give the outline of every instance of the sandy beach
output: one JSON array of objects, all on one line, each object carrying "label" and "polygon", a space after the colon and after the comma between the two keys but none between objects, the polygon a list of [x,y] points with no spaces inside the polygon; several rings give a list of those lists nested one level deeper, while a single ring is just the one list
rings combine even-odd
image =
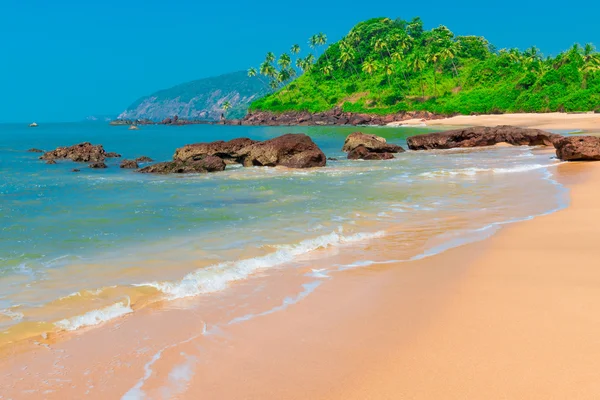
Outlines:
[{"label": "sandy beach", "polygon": [[[0,399],[42,398],[143,399],[495,399],[596,399],[600,389],[600,317],[596,311],[600,304],[597,236],[600,232],[597,182],[600,178],[600,163],[563,163],[552,167],[553,178],[569,190],[570,205],[558,212],[506,225],[492,236],[415,261],[390,262],[404,244],[401,238],[372,240],[361,250],[356,244],[342,251],[329,249],[338,264],[347,265],[361,260],[362,251],[380,255],[382,263],[332,271],[333,275],[313,273],[331,262],[320,253],[304,259],[302,270],[280,268],[234,285],[219,296],[199,296],[140,307],[134,303],[135,312],[97,326],[37,338],[3,348],[0,363]],[[260,302],[245,303],[258,290]],[[538,150],[550,157],[551,150]],[[522,180],[527,187],[533,182]]]},{"label": "sandy beach", "polygon": [[600,114],[596,113],[547,113],[543,114],[535,113],[521,113],[517,114],[484,115],[462,116],[457,116],[450,118],[431,120],[414,119],[400,122],[391,123],[390,126],[420,126],[424,125],[429,126],[486,126],[509,125],[532,128],[543,129],[566,130],[580,131],[591,134],[600,134]]}]

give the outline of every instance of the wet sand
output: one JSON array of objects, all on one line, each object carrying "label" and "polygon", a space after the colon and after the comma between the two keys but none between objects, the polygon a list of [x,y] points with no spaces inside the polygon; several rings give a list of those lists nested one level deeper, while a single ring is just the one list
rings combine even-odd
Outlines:
[{"label": "wet sand", "polygon": [[408,126],[486,126],[509,125],[532,128],[545,129],[572,130],[595,134],[600,134],[600,114],[594,113],[582,113],[578,114],[560,113],[522,113],[518,114],[487,115],[465,116],[458,116],[449,118],[434,120],[427,120],[415,119],[399,122],[390,123],[390,126],[397,126],[401,125]]},{"label": "wet sand", "polygon": [[[596,399],[600,389],[600,313],[600,270],[598,266],[600,225],[594,223],[600,216],[599,194],[600,164],[571,163],[557,166],[557,179],[571,189],[572,205],[559,212],[506,226],[491,238],[418,261],[358,268],[337,273],[334,280],[302,277],[282,270],[276,273],[277,289],[266,292],[262,303],[247,311],[255,316],[240,323],[232,323],[232,312],[212,297],[175,302],[161,308],[148,307],[130,317],[76,333],[68,340],[47,339],[26,352],[1,355],[0,380],[3,398],[25,398],[224,399],[463,399],[475,398]],[[246,290],[261,288],[269,279],[260,277],[236,288],[224,296],[239,296]]]}]

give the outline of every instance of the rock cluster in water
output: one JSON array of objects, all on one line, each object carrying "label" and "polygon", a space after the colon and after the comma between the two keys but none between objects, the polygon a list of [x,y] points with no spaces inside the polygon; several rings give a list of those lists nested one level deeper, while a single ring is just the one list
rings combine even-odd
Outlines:
[{"label": "rock cluster in water", "polygon": [[225,162],[220,157],[208,155],[203,157],[198,157],[198,159],[192,159],[185,161],[176,160],[178,161],[163,162],[151,165],[138,170],[138,172],[145,173],[167,174],[176,173],[206,173],[223,171],[226,166]]},{"label": "rock cluster in water", "polygon": [[44,153],[39,159],[50,161],[54,161],[58,159],[69,159],[75,162],[103,162],[107,158],[115,158],[122,157],[118,154],[113,152],[107,153],[104,149],[102,145],[93,145],[88,142],[82,143],[67,147],[58,147],[57,149]]},{"label": "rock cluster in water", "polygon": [[444,149],[489,146],[501,143],[505,143],[518,146],[522,145],[535,146],[555,146],[557,158],[564,161],[600,161],[600,137],[579,135],[575,136],[564,136],[537,129],[529,129],[510,126],[498,126],[494,127],[475,127],[413,136],[406,139],[410,150],[421,150]]},{"label": "rock cluster in water", "polygon": [[529,129],[510,126],[498,126],[496,127],[473,127],[413,136],[407,138],[408,149],[415,150],[448,149],[455,148],[461,148],[489,146],[501,143],[505,143],[513,145],[525,145],[532,146],[543,145],[550,146],[562,136],[537,129]]},{"label": "rock cluster in water", "polygon": [[348,153],[347,159],[378,160],[385,160],[394,158],[393,153],[401,153],[405,151],[401,146],[387,143],[385,138],[374,135],[357,132],[351,134],[347,137],[341,150]]}]

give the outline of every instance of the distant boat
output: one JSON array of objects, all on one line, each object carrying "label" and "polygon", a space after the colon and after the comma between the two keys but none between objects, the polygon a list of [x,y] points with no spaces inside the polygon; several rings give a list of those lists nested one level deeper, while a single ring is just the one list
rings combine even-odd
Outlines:
[{"label": "distant boat", "polygon": [[35,122],[34,122],[30,124],[29,127],[36,127],[39,125]]},{"label": "distant boat", "polygon": [[139,130],[139,127],[136,125],[131,125],[129,128],[129,130]]}]

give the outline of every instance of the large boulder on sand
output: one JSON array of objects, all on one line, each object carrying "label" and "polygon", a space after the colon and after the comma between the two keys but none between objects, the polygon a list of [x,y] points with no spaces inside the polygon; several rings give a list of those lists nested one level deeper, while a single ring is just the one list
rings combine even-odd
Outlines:
[{"label": "large boulder on sand", "polygon": [[593,161],[600,160],[600,137],[590,136],[572,136],[568,137],[562,137],[555,141],[554,145],[556,149],[556,155],[560,160],[569,161]]},{"label": "large boulder on sand", "polygon": [[304,134],[287,134],[265,141],[255,143],[240,149],[237,156],[239,161],[245,166],[283,166],[291,168],[301,168],[322,167],[326,165],[326,156],[312,140],[310,137]]},{"label": "large boulder on sand", "polygon": [[342,152],[351,152],[358,147],[362,146],[370,152],[379,153],[400,153],[405,151],[401,146],[387,143],[385,138],[374,135],[361,133],[362,132],[356,132],[349,135],[346,139],[342,148]]},{"label": "large boulder on sand", "polygon": [[184,161],[175,161],[158,163],[142,168],[137,172],[146,173],[166,174],[175,173],[205,173],[223,171],[226,166],[225,162],[220,158],[215,156],[206,156],[198,160],[191,159]]},{"label": "large boulder on sand", "polygon": [[207,143],[203,143],[189,144],[177,149],[173,157],[174,161],[184,161],[196,159],[200,159],[208,155],[213,155],[223,159],[227,163],[234,163],[238,162],[238,152],[243,148],[258,142],[247,138],[238,138],[226,142],[224,141],[218,141]]},{"label": "large boulder on sand", "polygon": [[102,145],[93,145],[88,142],[78,144],[68,147],[59,147],[56,149],[45,153],[39,158],[44,160],[65,159],[70,159],[76,162],[100,162],[104,161],[107,155]]},{"label": "large boulder on sand", "polygon": [[424,150],[477,147],[494,145],[500,143],[505,143],[518,146],[523,145],[534,146],[541,145],[550,146],[562,136],[537,129],[529,129],[504,125],[506,126],[486,127],[473,127],[413,136],[407,138],[408,147],[412,150]]}]

